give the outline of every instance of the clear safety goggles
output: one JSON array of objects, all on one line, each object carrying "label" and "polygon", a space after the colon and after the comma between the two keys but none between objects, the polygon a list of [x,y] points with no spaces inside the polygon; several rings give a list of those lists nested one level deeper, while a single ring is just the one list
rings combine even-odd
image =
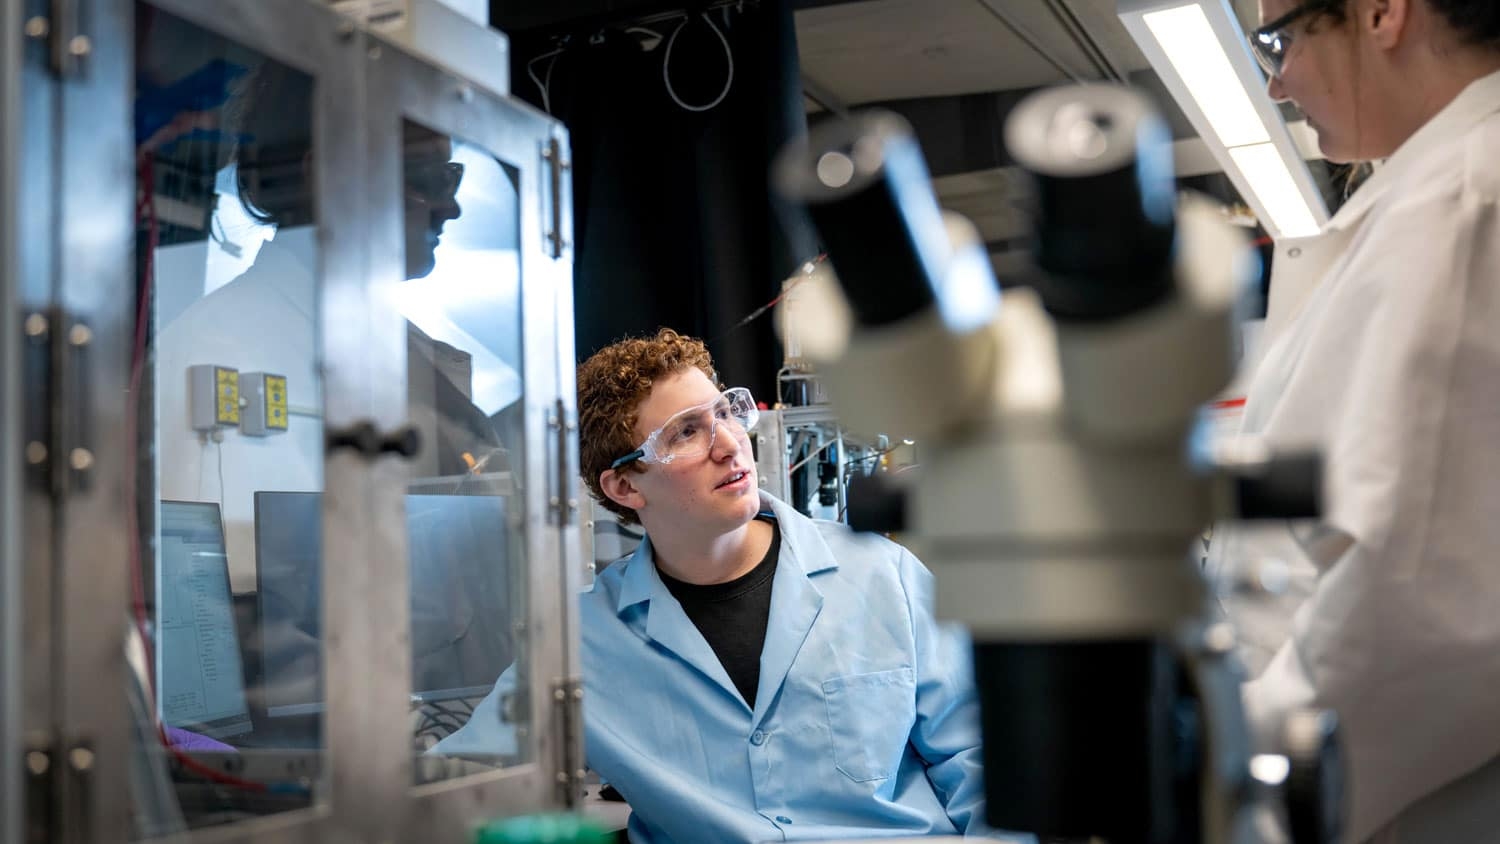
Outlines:
[{"label": "clear safety goggles", "polygon": [[1285,58],[1294,40],[1292,25],[1305,16],[1330,11],[1341,5],[1335,0],[1310,0],[1297,6],[1284,15],[1253,31],[1248,37],[1252,53],[1269,78],[1280,76]]},{"label": "clear safety goggles", "polygon": [[648,436],[641,446],[614,461],[609,468],[614,469],[634,461],[663,464],[708,453],[713,446],[720,426],[727,426],[731,435],[749,431],[757,424],[760,412],[747,388],[736,387],[726,390],[713,400],[678,412]]}]

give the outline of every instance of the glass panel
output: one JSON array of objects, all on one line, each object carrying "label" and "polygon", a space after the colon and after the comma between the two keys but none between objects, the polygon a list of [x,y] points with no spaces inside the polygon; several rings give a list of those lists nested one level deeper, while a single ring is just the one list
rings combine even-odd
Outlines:
[{"label": "glass panel", "polygon": [[138,474],[142,553],[134,609],[143,640],[137,738],[132,780],[137,837],[148,837],[306,807],[319,800],[323,743],[318,584],[321,566],[322,402],[317,362],[318,253],[311,179],[313,78],[142,3],[138,5],[135,119],[138,171],[139,282],[151,307],[139,315],[146,365],[133,368],[141,396]]},{"label": "glass panel", "polygon": [[408,121],[403,124],[404,255],[407,279],[396,296],[408,326],[408,413],[423,438],[406,497],[411,596],[412,720],[416,779],[419,784],[527,760],[529,662],[519,629],[526,616],[525,508],[520,486],[524,417],[517,173],[478,147]]}]

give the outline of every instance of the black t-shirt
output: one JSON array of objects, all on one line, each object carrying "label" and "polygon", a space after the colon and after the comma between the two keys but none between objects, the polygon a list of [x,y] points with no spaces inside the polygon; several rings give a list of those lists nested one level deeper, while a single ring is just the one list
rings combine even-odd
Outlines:
[{"label": "black t-shirt", "polygon": [[691,584],[675,579],[658,569],[658,574],[713,650],[729,676],[750,707],[754,708],[759,678],[761,653],[768,623],[773,581],[779,553],[780,533],[775,519],[763,513],[760,517],[773,526],[773,539],[763,559],[752,570],[730,582],[704,585]]}]

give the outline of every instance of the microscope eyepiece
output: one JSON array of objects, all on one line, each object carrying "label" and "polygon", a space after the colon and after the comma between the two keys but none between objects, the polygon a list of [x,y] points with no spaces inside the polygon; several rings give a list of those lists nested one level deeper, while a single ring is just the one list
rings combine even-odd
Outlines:
[{"label": "microscope eyepiece", "polygon": [[829,120],[813,128],[807,137],[784,148],[773,165],[772,182],[783,196],[806,207],[840,278],[847,298],[858,322],[869,327],[894,323],[931,308],[940,292],[933,287],[947,275],[952,250],[921,153],[909,124],[897,114],[875,110],[854,115],[846,120]]},{"label": "microscope eyepiece", "polygon": [[1100,321],[1122,317],[1160,302],[1173,291],[1172,248],[1175,231],[1175,181],[1168,128],[1147,98],[1132,89],[1111,85],[1081,85],[1046,90],[1024,100],[1011,114],[1006,125],[1006,144],[1016,162],[1031,174],[1035,183],[1035,260],[1043,275],[1037,283],[1048,310],[1061,320]]}]

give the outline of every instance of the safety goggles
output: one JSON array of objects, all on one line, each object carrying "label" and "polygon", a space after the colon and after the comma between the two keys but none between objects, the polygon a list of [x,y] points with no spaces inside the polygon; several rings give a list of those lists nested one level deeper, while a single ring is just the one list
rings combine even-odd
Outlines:
[{"label": "safety goggles", "polygon": [[1299,20],[1311,14],[1335,10],[1342,5],[1343,0],[1309,0],[1276,19],[1252,31],[1248,38],[1254,57],[1269,77],[1280,77],[1285,58],[1294,40],[1290,27]]},{"label": "safety goggles", "polygon": [[650,434],[639,447],[613,461],[610,468],[615,469],[634,461],[663,464],[708,453],[713,446],[719,427],[726,426],[732,436],[750,430],[758,423],[759,411],[748,388],[737,387],[726,390],[713,400],[678,412]]}]

